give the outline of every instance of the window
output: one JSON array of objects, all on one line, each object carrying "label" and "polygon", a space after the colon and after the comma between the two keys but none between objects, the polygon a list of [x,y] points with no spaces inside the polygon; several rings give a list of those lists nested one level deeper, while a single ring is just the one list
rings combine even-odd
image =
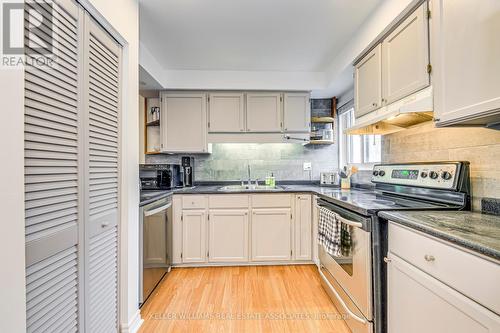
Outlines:
[{"label": "window", "polygon": [[346,112],[339,115],[339,144],[340,166],[350,164],[354,164],[358,165],[362,168],[371,169],[373,164],[381,161],[381,135],[346,135],[344,131],[354,125],[354,109],[352,108]]}]

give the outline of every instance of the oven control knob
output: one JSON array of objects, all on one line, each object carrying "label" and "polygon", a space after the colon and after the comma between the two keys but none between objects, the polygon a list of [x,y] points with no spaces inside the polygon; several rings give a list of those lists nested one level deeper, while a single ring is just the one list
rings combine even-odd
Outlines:
[{"label": "oven control knob", "polygon": [[379,175],[379,171],[378,170],[374,170],[373,172],[373,176],[378,176]]},{"label": "oven control knob", "polygon": [[451,173],[447,171],[443,171],[441,174],[442,179],[446,180],[450,180],[452,177]]},{"label": "oven control knob", "polygon": [[427,178],[428,174],[428,173],[424,171],[420,173],[421,178]]},{"label": "oven control knob", "polygon": [[429,174],[430,178],[433,179],[437,179],[438,177],[438,173],[434,171],[431,171]]},{"label": "oven control knob", "polygon": [[385,175],[385,171],[381,170],[379,172],[379,176],[384,176]]}]

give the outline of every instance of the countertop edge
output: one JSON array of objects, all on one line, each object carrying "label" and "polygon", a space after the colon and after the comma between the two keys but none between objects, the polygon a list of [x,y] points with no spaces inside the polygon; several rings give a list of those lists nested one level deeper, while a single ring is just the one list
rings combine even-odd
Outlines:
[{"label": "countertop edge", "polygon": [[398,213],[397,211],[393,212],[383,212],[379,212],[378,216],[399,224],[421,232],[425,234],[451,243],[463,248],[482,255],[496,261],[500,261],[500,251],[497,251],[488,247],[481,246],[481,245],[467,240],[459,237],[454,236],[442,231],[436,229],[429,226],[424,225],[408,220],[406,220],[399,216],[391,213]]},{"label": "countertop edge", "polygon": [[165,193],[157,194],[159,195],[150,198],[146,200],[140,201],[139,206],[140,207],[147,205],[153,202],[164,198],[169,196],[173,195],[174,192],[172,191],[165,191]]}]

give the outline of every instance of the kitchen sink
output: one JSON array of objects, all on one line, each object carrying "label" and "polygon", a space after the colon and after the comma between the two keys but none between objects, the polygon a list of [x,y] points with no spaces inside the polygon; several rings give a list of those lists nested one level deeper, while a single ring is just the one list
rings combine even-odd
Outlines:
[{"label": "kitchen sink", "polygon": [[284,190],[284,187],[280,186],[255,185],[229,185],[219,188],[219,191],[226,192],[232,192],[253,191],[264,191],[262,192],[271,191],[279,191]]}]

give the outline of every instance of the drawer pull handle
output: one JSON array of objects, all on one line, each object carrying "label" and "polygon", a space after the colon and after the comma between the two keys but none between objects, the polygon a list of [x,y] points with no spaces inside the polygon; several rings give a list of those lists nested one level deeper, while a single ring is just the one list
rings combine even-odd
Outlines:
[{"label": "drawer pull handle", "polygon": [[431,262],[435,261],[435,257],[431,255],[425,255],[424,258],[426,261]]}]

